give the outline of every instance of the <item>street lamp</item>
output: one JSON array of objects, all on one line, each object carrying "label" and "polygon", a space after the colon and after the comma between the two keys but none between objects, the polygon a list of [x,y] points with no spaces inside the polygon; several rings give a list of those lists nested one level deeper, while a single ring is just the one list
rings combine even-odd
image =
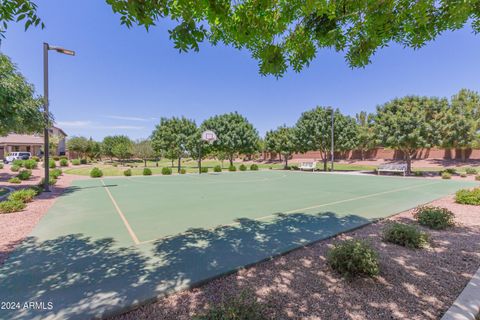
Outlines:
[{"label": "street lamp", "polygon": [[49,110],[48,87],[48,51],[53,50],[66,55],[74,56],[75,52],[74,51],[55,46],[51,46],[47,43],[43,43],[43,56],[44,78],[44,116],[45,120],[44,129],[44,168],[45,172],[44,177],[44,191],[48,192],[50,191],[49,182]]},{"label": "street lamp", "polygon": [[334,170],[334,109],[332,108],[330,108],[331,116],[331,172],[335,171]]}]

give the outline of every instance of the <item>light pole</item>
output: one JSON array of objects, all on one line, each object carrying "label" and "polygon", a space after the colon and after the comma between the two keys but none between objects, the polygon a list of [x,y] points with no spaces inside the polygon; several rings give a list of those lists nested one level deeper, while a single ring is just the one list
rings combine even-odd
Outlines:
[{"label": "light pole", "polygon": [[43,43],[43,56],[44,78],[44,122],[45,120],[44,129],[44,187],[44,191],[48,192],[50,191],[49,182],[49,134],[50,120],[49,114],[48,83],[48,50],[54,50],[60,53],[72,56],[76,55],[74,51],[55,46],[51,46],[47,43]]},{"label": "light pole", "polygon": [[331,172],[335,171],[334,170],[334,109],[332,108],[330,109],[331,113]]}]

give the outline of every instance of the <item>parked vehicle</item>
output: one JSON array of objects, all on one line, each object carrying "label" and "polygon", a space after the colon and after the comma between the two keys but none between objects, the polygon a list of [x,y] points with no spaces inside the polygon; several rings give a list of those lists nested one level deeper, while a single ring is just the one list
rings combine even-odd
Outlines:
[{"label": "parked vehicle", "polygon": [[14,161],[15,160],[27,160],[31,157],[31,153],[29,152],[12,152],[4,159],[4,163],[9,163]]}]

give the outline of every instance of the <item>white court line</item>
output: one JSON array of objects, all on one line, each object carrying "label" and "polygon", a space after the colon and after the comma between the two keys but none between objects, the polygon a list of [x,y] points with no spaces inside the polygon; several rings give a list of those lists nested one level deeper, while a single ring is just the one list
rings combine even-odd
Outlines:
[{"label": "white court line", "polygon": [[102,178],[102,183],[108,195],[116,210],[123,222],[127,230],[133,241],[136,245],[140,244],[140,242],[126,218],[116,202],[108,188],[105,183],[103,179]]}]

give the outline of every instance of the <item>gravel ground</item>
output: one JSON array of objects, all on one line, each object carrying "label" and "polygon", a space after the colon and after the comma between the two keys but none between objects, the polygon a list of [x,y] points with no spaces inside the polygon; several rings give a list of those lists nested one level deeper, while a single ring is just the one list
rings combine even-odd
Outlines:
[{"label": "gravel ground", "polygon": [[[414,250],[381,242],[381,232],[385,225],[393,220],[414,223],[411,212],[405,212],[389,219],[312,245],[211,282],[201,287],[181,292],[159,299],[155,302],[114,318],[118,320],[137,319],[189,319],[209,306],[241,292],[249,292],[259,300],[267,305],[267,314],[274,319],[438,319],[450,306],[463,289],[480,265],[480,207],[464,206],[455,204],[452,196],[432,202],[431,204],[448,208],[455,213],[457,226],[446,231],[435,231],[424,229],[431,234],[431,247],[421,250]],[[370,242],[380,253],[381,274],[373,279],[359,279],[351,281],[343,279],[331,271],[325,262],[326,252],[334,243],[347,238],[362,238]]]},{"label": "gravel ground", "polygon": [[[58,180],[57,184],[52,187],[52,192],[40,194],[33,202],[27,204],[27,206],[24,211],[6,214],[0,214],[0,264],[2,264],[8,256],[14,249],[25,237],[29,235],[32,230],[42,217],[53,204],[58,197],[70,184],[72,180],[77,179],[86,178],[72,175],[62,175]],[[26,187],[30,185],[37,185],[40,181],[43,174],[43,168],[32,170],[32,176],[29,180],[24,181],[20,184],[12,184],[7,182],[9,178],[17,174],[10,171],[10,165],[5,165],[5,168],[0,170],[0,187],[7,186],[11,188],[18,189]]]}]

